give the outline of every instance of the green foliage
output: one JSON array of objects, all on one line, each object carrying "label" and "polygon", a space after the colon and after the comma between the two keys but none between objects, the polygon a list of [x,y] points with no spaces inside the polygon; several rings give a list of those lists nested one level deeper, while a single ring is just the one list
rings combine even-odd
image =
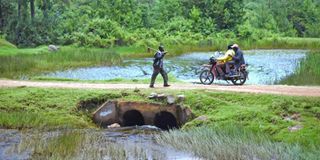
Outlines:
[{"label": "green foliage", "polygon": [[294,37],[298,36],[303,37],[320,37],[320,33],[318,27],[320,23],[320,9],[319,5],[316,1],[308,0],[299,1],[297,0],[283,1],[271,0],[260,0],[256,1],[248,0],[217,0],[219,1],[207,0],[202,1],[194,0],[187,1],[173,0],[159,0],[145,1],[135,0],[125,1],[121,0],[71,1],[38,0],[34,1],[35,7],[33,15],[32,14],[31,5],[33,1],[22,1],[0,2],[1,11],[0,16],[1,23],[0,28],[0,34],[4,35],[6,39],[20,47],[31,46],[35,46],[52,43],[65,45],[74,44],[84,46],[108,48],[108,47],[130,45],[143,46],[154,44],[164,43],[167,45],[187,45],[202,44],[204,39],[229,38],[227,33],[238,39],[254,41],[271,37],[286,36]]},{"label": "green foliage", "polygon": [[296,73],[280,81],[281,84],[298,85],[296,84],[303,85],[319,85],[320,83],[320,66],[319,68],[320,60],[320,52],[319,54],[318,50],[307,55],[306,59],[303,60],[300,64],[300,66],[296,72]]}]

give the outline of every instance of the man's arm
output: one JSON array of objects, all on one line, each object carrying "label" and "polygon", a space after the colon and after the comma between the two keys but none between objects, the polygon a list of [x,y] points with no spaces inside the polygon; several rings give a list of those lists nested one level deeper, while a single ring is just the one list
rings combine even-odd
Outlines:
[{"label": "man's arm", "polygon": [[239,61],[241,57],[241,53],[242,54],[240,51],[237,55],[237,52],[234,57],[233,55],[233,59],[237,61]]},{"label": "man's arm", "polygon": [[155,54],[155,58],[158,59],[162,59],[167,52],[159,52],[159,51]]}]

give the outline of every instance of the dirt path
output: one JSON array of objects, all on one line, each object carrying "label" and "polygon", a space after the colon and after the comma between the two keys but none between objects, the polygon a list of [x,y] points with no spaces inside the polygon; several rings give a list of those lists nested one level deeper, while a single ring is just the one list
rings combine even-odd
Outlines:
[{"label": "dirt path", "polygon": [[[241,86],[225,85],[209,85],[193,84],[175,84],[165,89],[180,90],[200,89],[209,90],[227,91],[236,92],[261,93],[270,94],[292,95],[295,96],[305,96],[320,97],[320,87],[291,86],[279,85],[245,85]],[[0,80],[0,87],[31,87],[54,88],[67,88],[90,89],[136,89],[134,88],[143,89],[148,89],[148,84],[113,84],[91,83],[67,82],[42,82],[28,81],[6,80]],[[164,89],[158,84],[154,90]]]}]

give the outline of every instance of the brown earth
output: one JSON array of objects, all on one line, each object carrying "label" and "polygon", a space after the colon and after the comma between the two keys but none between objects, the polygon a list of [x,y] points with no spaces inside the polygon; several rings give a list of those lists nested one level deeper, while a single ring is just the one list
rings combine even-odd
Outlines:
[{"label": "brown earth", "polygon": [[[284,95],[301,96],[305,96],[320,97],[320,87],[316,86],[297,86],[275,85],[245,85],[241,86],[227,85],[220,85],[216,84],[212,85],[208,85],[185,83],[177,83],[175,84],[171,84],[171,86],[166,88],[165,89],[178,90],[192,90],[196,89],[201,90],[214,90],[219,91],[242,92],[252,93],[275,94]],[[43,82],[31,81],[9,80],[0,80],[0,87],[30,87],[53,88],[67,88],[90,89],[149,89],[148,84],[121,84],[99,83],[91,83],[69,82]],[[160,84],[154,88],[151,89],[155,90],[164,89]]]}]

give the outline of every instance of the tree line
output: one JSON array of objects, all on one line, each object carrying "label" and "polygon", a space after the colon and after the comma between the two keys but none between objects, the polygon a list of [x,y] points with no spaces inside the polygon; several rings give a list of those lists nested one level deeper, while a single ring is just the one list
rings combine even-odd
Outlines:
[{"label": "tree line", "polygon": [[6,0],[0,0],[0,35],[16,45],[23,47],[30,47],[51,43],[63,45],[76,44],[80,46],[105,47],[109,47],[117,45],[145,45],[161,43],[173,45],[178,44],[191,44],[208,43],[214,39],[225,38],[244,40],[256,40],[268,37],[320,37],[320,0],[14,0],[10,1]]}]

